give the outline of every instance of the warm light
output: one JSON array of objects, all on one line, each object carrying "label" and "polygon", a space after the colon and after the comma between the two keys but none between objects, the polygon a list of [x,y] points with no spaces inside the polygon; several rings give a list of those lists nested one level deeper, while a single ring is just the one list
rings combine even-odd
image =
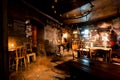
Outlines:
[{"label": "warm light", "polygon": [[108,36],[108,34],[107,33],[103,33],[102,38],[103,42],[103,46],[105,47],[109,44],[106,43],[109,41]]},{"label": "warm light", "polygon": [[91,42],[90,45],[90,47],[93,47],[93,42]]},{"label": "warm light", "polygon": [[88,41],[87,43],[86,41],[85,48],[89,48],[90,47],[90,43]]},{"label": "warm light", "polygon": [[[93,9],[94,5],[93,6],[92,2],[88,2],[88,4],[82,6],[76,9],[71,12],[67,12],[66,14],[70,14],[69,17],[65,16],[64,17],[64,18],[69,19],[73,19],[86,18],[87,15],[91,13]],[[74,11],[75,13],[77,9],[77,14],[74,15]],[[89,15],[89,16],[90,16],[91,15]]]},{"label": "warm light", "polygon": [[62,40],[61,42],[64,44],[65,42],[65,40],[63,40],[68,38],[68,33],[66,32],[67,33],[63,33]]},{"label": "warm light", "polygon": [[60,24],[63,25],[63,23]]},{"label": "warm light", "polygon": [[54,8],[54,5],[52,5],[52,8]]},{"label": "warm light", "polygon": [[8,50],[11,51],[15,50],[16,46],[16,42],[15,39],[12,38],[8,38]]},{"label": "warm light", "polygon": [[15,46],[14,43],[8,43],[8,47],[9,51],[11,51],[15,50]]},{"label": "warm light", "polygon": [[76,29],[74,32],[73,30],[73,34],[77,34],[78,33]]},{"label": "warm light", "polygon": [[11,47],[14,47],[14,44],[11,44]]},{"label": "warm light", "polygon": [[73,15],[76,16],[76,14]]},{"label": "warm light", "polygon": [[104,23],[99,26],[101,28],[108,28],[111,24],[108,23]]},{"label": "warm light", "polygon": [[67,13],[66,17],[68,18],[69,16]]},{"label": "warm light", "polygon": [[55,0],[56,3],[59,1]]},{"label": "warm light", "polygon": [[105,41],[109,41],[108,36],[107,32],[106,34],[105,32],[102,36],[102,40]]},{"label": "warm light", "polygon": [[91,11],[91,8],[88,8],[88,11]]},{"label": "warm light", "polygon": [[56,11],[53,12],[56,13]]},{"label": "warm light", "polygon": [[63,33],[63,38],[67,38],[67,33]]},{"label": "warm light", "polygon": [[81,14],[83,15],[84,13],[82,10]]},{"label": "warm light", "polygon": [[61,13],[60,16],[62,16]]},{"label": "warm light", "polygon": [[28,20],[25,21],[25,24],[31,23],[30,22],[29,18]]}]

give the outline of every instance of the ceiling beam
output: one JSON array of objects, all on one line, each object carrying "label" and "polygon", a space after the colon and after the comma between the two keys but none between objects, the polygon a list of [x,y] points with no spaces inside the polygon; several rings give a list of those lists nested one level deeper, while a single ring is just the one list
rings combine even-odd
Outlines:
[{"label": "ceiling beam", "polygon": [[24,4],[33,9],[39,13],[46,17],[59,24],[61,24],[59,21],[48,15],[44,13],[35,7],[30,4],[24,0],[21,0]]}]

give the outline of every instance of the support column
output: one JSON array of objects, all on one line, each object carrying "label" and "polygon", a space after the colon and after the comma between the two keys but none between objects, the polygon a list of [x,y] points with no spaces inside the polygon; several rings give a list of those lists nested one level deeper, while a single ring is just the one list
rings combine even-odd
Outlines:
[{"label": "support column", "polygon": [[37,29],[35,25],[33,25],[32,28],[32,41],[33,47],[36,47],[37,43]]},{"label": "support column", "polygon": [[0,0],[0,80],[9,80],[9,68],[8,53],[8,33],[7,18],[8,18],[7,15],[7,0]]}]

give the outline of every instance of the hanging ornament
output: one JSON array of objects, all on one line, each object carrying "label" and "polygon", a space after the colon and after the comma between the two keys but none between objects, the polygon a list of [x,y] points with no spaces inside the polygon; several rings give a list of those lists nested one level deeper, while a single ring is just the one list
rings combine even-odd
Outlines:
[{"label": "hanging ornament", "polygon": [[56,11],[53,12],[56,14]]},{"label": "hanging ornament", "polygon": [[62,15],[63,14],[60,14],[60,18]]},{"label": "hanging ornament", "polygon": [[82,11],[81,14],[84,15],[84,11]]},{"label": "hanging ornament", "polygon": [[66,17],[68,18],[69,16],[67,13]]},{"label": "hanging ornament", "polygon": [[25,32],[26,34],[27,39],[29,36],[32,36],[32,26],[31,25],[27,25],[26,28]]},{"label": "hanging ornament", "polygon": [[77,14],[73,14],[74,18],[76,15]]},{"label": "hanging ornament", "polygon": [[53,2],[57,3],[59,1],[56,0]]},{"label": "hanging ornament", "polygon": [[56,6],[52,5],[52,9],[56,8],[54,7]]}]

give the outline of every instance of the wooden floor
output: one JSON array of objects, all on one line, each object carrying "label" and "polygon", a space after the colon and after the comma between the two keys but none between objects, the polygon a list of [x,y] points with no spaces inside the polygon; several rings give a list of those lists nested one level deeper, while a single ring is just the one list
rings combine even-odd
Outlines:
[{"label": "wooden floor", "polygon": [[[35,62],[30,63],[28,66],[27,70],[21,71],[17,73],[11,74],[10,79],[11,80],[88,80],[92,79],[97,80],[120,80],[120,75],[119,77],[120,71],[120,65],[117,65],[120,63],[116,64],[113,64],[117,61],[119,61],[119,59],[117,58],[113,58],[114,62],[113,60],[114,63],[108,63],[101,61],[96,61],[90,60],[90,59],[86,57],[76,58],[73,60],[72,56],[64,56],[62,57],[57,59],[55,58],[46,59],[45,57],[45,59],[42,57],[37,57],[37,61]],[[54,60],[49,60],[52,59]]]},{"label": "wooden floor", "polygon": [[116,62],[120,63],[120,58],[113,58],[112,60]]},{"label": "wooden floor", "polygon": [[[109,62],[105,62],[101,59],[103,58],[99,58],[96,60],[91,60],[85,56],[85,57],[76,58],[73,60],[71,60],[62,64],[58,65],[57,64],[57,68],[61,69],[62,70],[70,73],[71,77],[71,79],[69,80],[78,80],[82,78],[83,79],[88,80],[92,79],[99,80],[120,80],[120,75],[119,77],[120,71],[120,59],[118,58],[112,58],[112,60],[109,64]],[[67,67],[62,67],[65,66]],[[87,77],[84,77],[85,76]]]},{"label": "wooden floor", "polygon": [[[78,79],[88,80],[92,79],[97,80],[120,80],[120,75],[119,77],[120,71],[120,66],[115,64],[109,63],[98,61],[92,61],[88,59],[82,59],[84,58],[77,60],[71,60],[69,61],[56,66],[58,68],[62,70],[66,69],[67,71],[68,72],[69,72],[71,76],[71,80],[80,80]],[[67,68],[63,68],[63,66],[69,67]]]}]

